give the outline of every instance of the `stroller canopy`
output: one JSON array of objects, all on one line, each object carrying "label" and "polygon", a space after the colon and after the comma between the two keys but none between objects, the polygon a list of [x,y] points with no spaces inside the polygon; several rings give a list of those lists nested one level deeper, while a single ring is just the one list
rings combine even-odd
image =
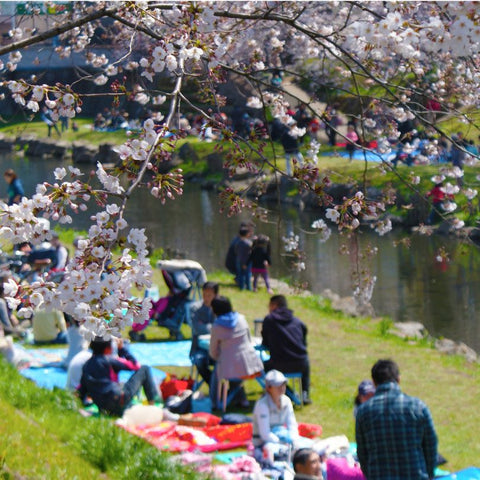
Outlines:
[{"label": "stroller canopy", "polygon": [[161,260],[157,262],[157,268],[161,269],[165,280],[170,290],[176,292],[190,290],[193,286],[193,290],[200,290],[203,285],[207,280],[206,272],[202,266],[197,261],[182,259],[177,259],[175,260]]}]

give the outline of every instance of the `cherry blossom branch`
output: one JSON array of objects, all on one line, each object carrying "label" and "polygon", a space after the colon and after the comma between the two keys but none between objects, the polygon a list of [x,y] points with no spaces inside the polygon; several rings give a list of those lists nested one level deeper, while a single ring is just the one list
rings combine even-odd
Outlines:
[{"label": "cherry blossom branch", "polygon": [[113,14],[118,11],[120,7],[116,6],[107,8],[106,6],[98,10],[96,9],[91,13],[77,20],[67,22],[60,26],[52,28],[47,31],[31,37],[27,39],[21,40],[0,48],[0,55],[7,54],[36,44],[67,32],[77,27],[79,27],[98,19]]}]

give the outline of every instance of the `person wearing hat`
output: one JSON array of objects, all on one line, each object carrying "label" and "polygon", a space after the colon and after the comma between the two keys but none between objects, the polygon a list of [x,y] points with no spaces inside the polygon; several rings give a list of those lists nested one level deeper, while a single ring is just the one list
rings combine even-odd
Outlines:
[{"label": "person wearing hat", "polygon": [[272,458],[274,453],[278,450],[278,444],[294,444],[299,440],[298,427],[291,401],[285,394],[287,381],[286,377],[278,370],[270,370],[265,376],[265,394],[256,402],[253,412],[253,436],[252,443],[256,450],[256,456],[265,457],[265,450],[267,453],[267,457]]},{"label": "person wearing hat", "polygon": [[354,416],[355,418],[359,406],[374,396],[376,390],[375,386],[371,380],[363,380],[358,386],[358,391],[354,401]]}]

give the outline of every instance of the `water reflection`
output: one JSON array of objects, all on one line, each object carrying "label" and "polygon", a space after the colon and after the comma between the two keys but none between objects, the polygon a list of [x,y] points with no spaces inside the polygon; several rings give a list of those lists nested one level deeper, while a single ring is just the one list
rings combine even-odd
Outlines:
[{"label": "water reflection", "polygon": [[[372,259],[370,267],[377,280],[372,302],[377,313],[388,315],[399,321],[422,321],[433,335],[463,341],[480,352],[480,250],[475,247],[462,245],[453,239],[445,237],[411,236],[411,248],[393,246],[393,240],[399,240],[404,234],[397,231],[384,238],[367,231],[360,238],[360,247],[370,244],[378,249],[378,255]],[[224,258],[230,241],[236,235],[240,221],[250,219],[248,212],[232,219],[219,213],[219,206],[215,194],[200,190],[196,185],[186,185],[184,196],[163,206],[146,191],[137,191],[131,199],[127,220],[134,226],[145,228],[152,244],[170,251],[179,252],[202,263],[208,271],[224,268]],[[318,236],[306,233],[317,216],[311,212],[301,212],[289,206],[271,214],[268,222],[257,221],[257,233],[265,233],[271,238],[273,255],[272,276],[279,278],[287,277],[299,282],[307,282],[312,291],[319,293],[328,288],[342,295],[351,295],[352,258],[338,253],[345,238],[334,233],[327,243],[321,243]],[[54,181],[52,171],[59,162],[23,159],[15,160],[4,156],[0,161],[3,169],[14,168],[22,179],[27,194],[33,195],[36,183],[46,180]],[[307,256],[307,270],[301,274],[293,274],[289,269],[289,259],[284,254],[282,238],[289,232],[297,233]],[[88,214],[75,217],[74,228],[83,229],[88,228]],[[443,245],[451,260],[446,263],[436,262],[435,255]],[[0,195],[5,196],[7,190],[5,185]]]}]

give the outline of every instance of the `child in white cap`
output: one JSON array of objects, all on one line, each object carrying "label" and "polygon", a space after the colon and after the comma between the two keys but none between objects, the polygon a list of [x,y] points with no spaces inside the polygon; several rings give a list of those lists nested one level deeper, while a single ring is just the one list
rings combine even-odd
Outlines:
[{"label": "child in white cap", "polygon": [[274,455],[280,451],[282,445],[295,445],[299,438],[297,421],[296,421],[291,400],[285,395],[287,379],[279,370],[270,370],[265,377],[265,393],[256,403],[253,412],[253,438],[252,442],[255,448],[255,458],[259,457],[269,463],[273,462]]}]

